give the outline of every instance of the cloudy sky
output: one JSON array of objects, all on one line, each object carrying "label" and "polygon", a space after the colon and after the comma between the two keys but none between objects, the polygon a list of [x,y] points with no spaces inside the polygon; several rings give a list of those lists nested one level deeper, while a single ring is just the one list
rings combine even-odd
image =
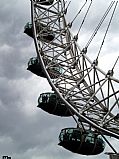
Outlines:
[{"label": "cloudy sky", "polygon": [[[12,156],[13,159],[79,159],[77,158],[84,159],[102,159],[100,158],[106,159],[109,157],[103,154],[92,157],[83,156],[72,153],[58,146],[58,137],[59,133],[62,128],[67,127],[74,126],[75,123],[69,118],[63,119],[65,118],[56,117],[48,114],[37,108],[37,100],[40,93],[49,91],[50,87],[46,80],[36,76],[26,70],[28,61],[31,56],[36,56],[33,40],[23,33],[24,29],[24,25],[30,20],[30,0],[5,0],[0,2],[0,158],[4,155]],[[100,62],[99,60],[100,67],[105,68],[105,71],[112,67],[116,59],[119,54],[118,41],[119,43],[119,6],[117,9],[112,23],[105,44],[101,53]],[[79,44],[82,48],[86,44],[85,39],[86,37],[90,37],[91,34],[106,8],[109,4],[111,0],[94,0],[86,22],[83,27],[80,34]],[[100,42],[100,37],[104,37],[104,32],[103,28],[108,25],[105,23],[99,33],[100,35],[92,43],[89,54],[90,58],[96,58],[95,53],[100,48],[96,46]],[[78,0],[72,0],[68,13],[70,18],[67,20],[71,20],[71,15],[75,15],[83,0],[78,4]],[[78,29],[78,24],[80,21],[80,16],[75,22],[73,28],[74,30]],[[117,66],[119,66],[119,61],[115,68],[115,75],[119,77],[117,71]],[[115,147],[119,150],[117,142],[114,142]],[[108,151],[110,150],[107,146],[106,149]]]}]

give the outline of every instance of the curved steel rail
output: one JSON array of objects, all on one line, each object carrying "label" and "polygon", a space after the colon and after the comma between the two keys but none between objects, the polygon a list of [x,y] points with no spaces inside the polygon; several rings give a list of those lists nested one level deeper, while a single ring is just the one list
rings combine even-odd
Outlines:
[{"label": "curved steel rail", "polygon": [[[37,55],[39,59],[45,73],[48,81],[52,88],[66,105],[76,113],[74,114],[78,117],[77,121],[78,123],[80,118],[82,120],[80,122],[84,121],[93,127],[97,130],[102,132],[105,134],[119,139],[119,114],[117,113],[119,109],[119,80],[113,77],[113,70],[110,70],[106,73],[98,67],[98,61],[96,60],[92,62],[86,55],[87,51],[86,49],[81,49],[77,43],[75,38],[71,33],[69,26],[66,21],[66,13],[67,11],[65,5],[65,1],[56,0],[51,6],[46,6],[40,5],[36,0],[31,0],[31,9],[32,21],[34,33],[34,39]],[[51,78],[47,71],[48,68],[52,69],[53,68],[59,68],[60,72],[57,79],[51,79]],[[42,34],[46,33],[45,28],[52,33],[56,34],[55,35],[54,39],[50,40],[43,39]],[[40,30],[39,30],[37,26],[42,24],[45,24],[46,27]],[[44,63],[44,59],[50,59],[50,61],[46,66]]]}]

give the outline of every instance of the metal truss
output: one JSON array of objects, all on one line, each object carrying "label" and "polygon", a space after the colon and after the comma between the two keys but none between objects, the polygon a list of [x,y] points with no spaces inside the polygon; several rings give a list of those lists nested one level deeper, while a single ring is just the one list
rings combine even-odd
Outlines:
[{"label": "metal truss", "polygon": [[[102,133],[119,139],[119,79],[114,77],[114,68],[111,69],[106,73],[98,67],[98,58],[93,61],[91,61],[87,55],[88,47],[81,49],[77,42],[77,37],[71,33],[71,25],[67,23],[66,17],[68,4],[63,0],[57,0],[51,5],[46,6],[39,3],[41,2],[35,0],[31,0],[31,7],[32,21],[34,32],[34,38],[37,54],[37,55],[45,73],[49,83],[52,88],[65,104],[75,112],[75,116],[73,116],[77,124],[80,123],[85,126],[88,125],[93,128],[93,129]],[[53,80],[47,70],[51,70],[54,69],[58,71],[52,73],[58,78],[55,78]]]}]

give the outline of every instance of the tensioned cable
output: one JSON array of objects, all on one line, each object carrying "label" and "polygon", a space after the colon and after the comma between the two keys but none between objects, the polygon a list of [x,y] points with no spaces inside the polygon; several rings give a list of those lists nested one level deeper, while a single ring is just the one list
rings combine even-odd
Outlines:
[{"label": "tensioned cable", "polygon": [[81,24],[79,28],[76,36],[77,36],[77,39],[79,34],[79,33],[84,23],[89,11],[92,4],[92,0],[91,1],[85,15]]},{"label": "tensioned cable", "polygon": [[[65,14],[67,12],[68,8],[70,5],[71,1],[70,1],[67,6],[65,10]],[[64,7],[65,9],[65,6]]]},{"label": "tensioned cable", "polygon": [[113,71],[119,59],[119,56],[118,56],[114,65],[112,69],[112,71]]},{"label": "tensioned cable", "polygon": [[101,45],[96,59],[98,59],[100,53],[104,43],[107,33],[109,29],[111,23],[116,9],[118,2],[118,0],[116,3],[113,11],[108,25],[106,31]]},{"label": "tensioned cable", "polygon": [[104,14],[100,21],[98,25],[91,36],[85,47],[86,48],[88,48],[93,39],[97,33],[102,24],[110,11],[112,7],[115,2],[116,1],[112,1],[111,3]]},{"label": "tensioned cable", "polygon": [[85,6],[87,2],[87,0],[86,0],[84,4],[83,4],[81,8],[73,19],[70,23],[70,25],[71,27],[73,23],[78,16],[80,14],[82,10]]}]

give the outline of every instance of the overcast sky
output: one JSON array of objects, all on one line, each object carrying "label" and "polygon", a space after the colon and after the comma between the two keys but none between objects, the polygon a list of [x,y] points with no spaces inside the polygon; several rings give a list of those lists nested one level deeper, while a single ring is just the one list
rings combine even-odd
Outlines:
[{"label": "overcast sky", "polygon": [[[28,61],[32,56],[36,56],[33,40],[23,33],[24,29],[24,25],[30,20],[30,0],[4,0],[0,2],[0,158],[4,155],[12,156],[13,159],[79,159],[102,159],[100,158],[106,159],[109,157],[103,154],[96,156],[90,157],[74,154],[58,146],[58,136],[62,128],[66,127],[75,126],[75,124],[72,119],[68,118],[62,118],[53,116],[48,114],[37,108],[37,100],[40,93],[49,91],[50,87],[46,80],[42,78],[36,76],[26,70]],[[119,7],[118,7],[109,31],[109,33],[102,51],[99,63],[102,68],[105,68],[105,72],[106,71],[113,66],[114,62],[119,54],[119,49],[118,45],[119,41]],[[86,43],[84,39],[88,34],[89,38],[91,34],[106,8],[109,4],[111,0],[94,0],[86,22],[83,27],[80,34],[79,44],[82,48]],[[78,0],[71,0],[73,1],[70,6],[68,12],[70,18],[67,20],[71,21],[71,15],[75,15],[83,1],[83,0],[78,4]],[[95,58],[95,52],[97,52],[97,45],[100,39],[98,37],[96,42],[94,39],[90,48],[90,52],[88,52],[90,58]],[[78,29],[79,24],[80,20],[80,15],[75,22],[73,28],[74,30]],[[106,24],[104,24],[100,33],[99,37],[103,37],[102,33],[104,32],[103,27],[105,28]],[[117,71],[117,66],[119,66],[119,61],[115,69],[115,75],[119,77]],[[114,142],[116,148],[119,150],[118,144]],[[107,146],[106,151],[110,150]]]}]

